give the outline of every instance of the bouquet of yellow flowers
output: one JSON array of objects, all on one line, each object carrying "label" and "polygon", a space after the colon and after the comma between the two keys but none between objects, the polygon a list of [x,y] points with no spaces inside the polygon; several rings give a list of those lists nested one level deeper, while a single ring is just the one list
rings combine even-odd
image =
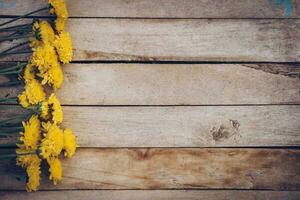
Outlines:
[{"label": "bouquet of yellow flowers", "polygon": [[[49,178],[56,185],[62,178],[62,171],[61,160],[62,156],[69,158],[74,155],[77,147],[76,137],[70,128],[63,129],[61,125],[63,121],[63,113],[61,105],[56,95],[52,92],[60,88],[63,82],[63,72],[60,64],[69,63],[72,59],[73,54],[72,49],[72,40],[70,34],[64,29],[68,18],[68,12],[64,0],[48,0],[48,6],[19,17],[17,17],[0,25],[0,32],[8,34],[0,38],[0,42],[22,39],[28,39],[26,41],[9,48],[0,53],[0,57],[16,54],[32,53],[27,63],[19,63],[9,66],[1,67],[0,71],[0,75],[15,75],[16,80],[2,83],[1,86],[20,84],[24,84],[24,91],[16,97],[5,97],[0,99],[0,102],[17,102],[25,109],[29,110],[31,116],[25,115],[21,115],[13,119],[8,119],[0,121],[0,136],[6,136],[19,135],[18,140],[15,145],[16,150],[14,155],[0,155],[0,157],[16,157],[16,164],[26,170],[27,176],[27,191],[36,191],[40,185],[41,163],[46,162],[49,168]],[[50,13],[56,16],[54,20],[41,20],[35,19],[32,23],[12,26],[6,26],[9,24],[43,10],[49,10]],[[28,45],[29,50],[16,50],[25,45]],[[13,122],[16,118],[21,119],[21,121]]]}]

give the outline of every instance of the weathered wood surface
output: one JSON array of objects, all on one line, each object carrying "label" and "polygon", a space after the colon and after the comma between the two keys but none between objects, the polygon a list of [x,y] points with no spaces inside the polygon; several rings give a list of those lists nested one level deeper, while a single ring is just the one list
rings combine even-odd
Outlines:
[{"label": "weathered wood surface", "polygon": [[[178,107],[174,106],[166,107],[82,107],[64,106],[64,127],[72,127],[78,138],[78,142],[81,147],[218,147],[227,146],[232,147],[263,146],[296,146],[300,145],[300,106],[206,106]],[[0,118],[12,118],[18,115],[22,112],[21,108],[14,106],[0,106]],[[17,141],[16,138],[1,138],[0,143],[9,143]]]},{"label": "weathered wood surface", "polygon": [[182,200],[299,200],[300,192],[296,191],[288,191],[290,192],[282,191],[234,191],[222,190],[224,191],[216,190],[209,191],[193,190],[118,190],[120,191],[112,190],[107,191],[105,190],[100,190],[96,191],[92,190],[82,190],[80,191],[42,191],[35,193],[28,193],[19,191],[3,192],[0,191],[0,195],[2,198],[2,200],[41,200],[39,199],[48,200],[70,200],[68,199],[76,200],[80,200],[88,198],[90,200],[151,200],[167,200],[171,199]]},{"label": "weathered wood surface", "polygon": [[[247,19],[141,19],[105,19],[101,18],[91,19],[74,18],[69,20],[69,30],[73,38],[74,44],[74,61],[104,61],[111,60],[134,61],[224,61],[247,62],[300,62],[300,43],[298,38],[300,34],[300,19],[263,19],[259,20]],[[5,58],[5,60],[21,60],[22,58],[18,56]],[[2,44],[0,48],[5,49],[8,44]],[[3,57],[0,61],[4,61]]]},{"label": "weathered wood surface", "polygon": [[[76,155],[71,159],[63,160],[64,178],[58,186],[53,186],[47,178],[43,178],[42,189],[139,189],[259,189],[282,190],[300,190],[300,150],[276,149],[241,149],[185,148],[174,149],[170,148],[158,149],[90,149],[79,149]],[[2,182],[0,186],[0,190],[9,190],[24,189],[25,180],[21,181],[16,179],[6,173],[0,175]],[[1,169],[8,168],[11,170],[15,164],[13,161],[10,167],[3,162]]]},{"label": "weathered wood surface", "polygon": [[[241,1],[231,0],[187,0],[183,1],[179,0],[126,0],[113,0],[109,1],[105,0],[68,0],[67,3],[70,16],[75,17],[127,17],[150,18],[296,18],[300,17],[300,2],[296,0],[287,1],[276,3],[276,0],[245,0]],[[46,1],[36,0],[8,0],[4,0],[2,3],[1,15],[19,15],[27,13],[33,10],[46,6]],[[38,15],[47,15],[45,12]]]},{"label": "weathered wood surface", "polygon": [[[300,104],[300,93],[299,95],[300,82],[299,78],[292,78],[284,75],[300,71],[299,65],[271,65],[263,64],[259,65],[239,64],[212,64],[192,65],[184,64],[180,65],[170,64],[72,64],[63,66],[65,76],[62,88],[56,92],[64,105],[207,105],[248,104]],[[9,96],[16,96],[23,88],[1,88],[0,93],[0,97]]]}]

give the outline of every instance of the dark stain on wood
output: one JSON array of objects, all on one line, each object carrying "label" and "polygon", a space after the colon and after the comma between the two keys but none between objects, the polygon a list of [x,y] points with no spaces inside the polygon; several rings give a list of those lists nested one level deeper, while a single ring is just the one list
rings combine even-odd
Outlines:
[{"label": "dark stain on wood", "polygon": [[211,132],[212,136],[214,141],[219,142],[217,141],[222,141],[228,139],[233,136],[236,135],[240,135],[239,131],[240,123],[236,120],[232,120],[230,119],[231,126],[228,126],[221,124],[219,128],[213,127],[210,132]]}]

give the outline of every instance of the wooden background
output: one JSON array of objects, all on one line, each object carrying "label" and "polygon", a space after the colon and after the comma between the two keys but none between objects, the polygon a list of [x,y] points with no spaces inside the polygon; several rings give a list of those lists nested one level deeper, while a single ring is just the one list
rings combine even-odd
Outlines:
[{"label": "wooden background", "polygon": [[[300,0],[281,1],[271,0],[113,0],[68,0],[68,8],[71,16],[68,27],[74,42],[74,62],[64,66],[65,80],[63,86],[57,93],[61,100],[65,115],[64,125],[72,127],[77,135],[80,147],[73,159],[63,161],[64,180],[55,187],[44,176],[40,192],[28,194],[24,191],[25,179],[10,175],[15,172],[13,163],[0,163],[0,169],[8,172],[0,175],[0,199],[93,199],[118,200],[152,199],[229,200],[295,200],[300,199],[300,40]],[[45,2],[37,0],[3,0],[0,8],[1,20],[43,7]],[[2,105],[0,109],[0,117],[12,116],[24,111],[18,105]],[[16,96],[22,87],[0,88],[0,96]],[[26,54],[16,57],[0,58],[1,62],[26,61]],[[1,50],[7,48],[12,42],[0,43]],[[0,144],[12,139],[2,138]]]}]

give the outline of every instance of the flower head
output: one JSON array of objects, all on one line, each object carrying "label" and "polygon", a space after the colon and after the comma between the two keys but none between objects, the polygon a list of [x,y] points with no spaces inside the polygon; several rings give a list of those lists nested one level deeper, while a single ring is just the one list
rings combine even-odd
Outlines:
[{"label": "flower head", "polygon": [[42,84],[46,84],[46,83],[51,86],[52,86],[54,90],[60,88],[63,82],[63,72],[61,67],[58,63],[58,65],[53,66],[46,71],[43,72],[39,75],[43,78],[42,83]]},{"label": "flower head", "polygon": [[39,71],[43,74],[44,73],[51,68],[55,66],[55,67],[59,66],[57,55],[53,46],[52,46],[48,43],[46,43],[33,49],[33,53],[30,61],[33,65],[38,67]]},{"label": "flower head", "polygon": [[27,82],[32,80],[35,79],[35,71],[34,66],[30,63],[28,63],[25,68],[23,77],[26,83]]},{"label": "flower head", "polygon": [[57,18],[55,21],[55,28],[58,33],[62,32],[65,28],[65,27],[67,20],[66,18],[58,17]]},{"label": "flower head", "polygon": [[50,174],[49,178],[51,181],[52,179],[55,186],[62,178],[62,168],[61,161],[56,157],[51,157],[47,159],[47,162],[49,166],[49,170]]},{"label": "flower head", "polygon": [[19,103],[23,108],[27,108],[31,105],[30,104],[28,100],[25,92],[23,92],[19,95],[18,96]]},{"label": "flower head", "polygon": [[68,14],[67,7],[64,0],[48,0],[49,3],[51,7],[50,12],[51,14],[55,14],[57,17],[66,18],[64,19],[68,18]]},{"label": "flower head", "polygon": [[42,44],[41,40],[41,36],[39,30],[40,26],[38,21],[36,21],[33,23],[32,30],[32,34],[29,38],[30,43],[30,47],[35,48],[41,45]]},{"label": "flower head", "polygon": [[69,158],[73,156],[75,153],[77,146],[76,138],[71,129],[65,129],[64,132],[63,136],[64,140],[64,147],[63,147],[65,151],[64,155]]},{"label": "flower head", "polygon": [[52,93],[49,98],[48,100],[48,104],[50,108],[52,116],[52,119],[55,124],[61,123],[63,120],[63,113],[61,105],[58,99],[54,93]]},{"label": "flower head", "polygon": [[49,111],[49,106],[47,101],[42,102],[39,106],[41,107],[39,107],[40,111],[40,114],[41,118],[46,119],[48,119]]},{"label": "flower head", "polygon": [[39,120],[37,115],[33,115],[27,122],[22,122],[24,128],[24,132],[20,132],[21,136],[19,139],[24,144],[19,144],[18,146],[23,148],[25,149],[36,150],[38,147],[39,142],[41,138],[40,129],[41,127],[40,120]]},{"label": "flower head", "polygon": [[47,21],[44,20],[39,23],[40,25],[39,31],[40,31],[41,38],[42,42],[51,44],[53,43],[55,39],[55,35],[54,31],[52,27]]},{"label": "flower head", "polygon": [[26,108],[30,106],[28,105],[36,105],[40,102],[44,101],[46,97],[46,95],[42,86],[36,79],[32,79],[32,80],[26,82],[25,87],[25,91],[24,91],[19,95],[18,96],[19,102],[22,106]]},{"label": "flower head", "polygon": [[69,33],[64,31],[65,32],[61,32],[58,36],[56,36],[55,42],[54,40],[54,45],[57,52],[59,56],[60,61],[65,64],[70,62],[72,59],[73,54],[72,47],[72,40]]},{"label": "flower head", "polygon": [[28,192],[35,191],[36,191],[38,187],[40,184],[40,176],[41,172],[40,169],[41,159],[35,154],[21,155],[25,153],[29,153],[28,151],[20,149],[17,150],[17,155],[16,164],[21,167],[26,169],[27,174],[28,178],[26,189]]},{"label": "flower head", "polygon": [[63,130],[59,128],[56,124],[53,124],[49,122],[45,123],[42,124],[42,125],[45,130],[45,138],[42,140],[40,150],[41,151],[40,155],[44,158],[46,159],[53,156],[58,156],[61,152],[63,148]]},{"label": "flower head", "polygon": [[28,178],[28,181],[26,185],[26,190],[29,192],[36,191],[38,188],[40,184],[40,175],[41,173],[40,168],[40,164],[36,165],[34,164],[30,164],[27,168],[26,170]]}]

